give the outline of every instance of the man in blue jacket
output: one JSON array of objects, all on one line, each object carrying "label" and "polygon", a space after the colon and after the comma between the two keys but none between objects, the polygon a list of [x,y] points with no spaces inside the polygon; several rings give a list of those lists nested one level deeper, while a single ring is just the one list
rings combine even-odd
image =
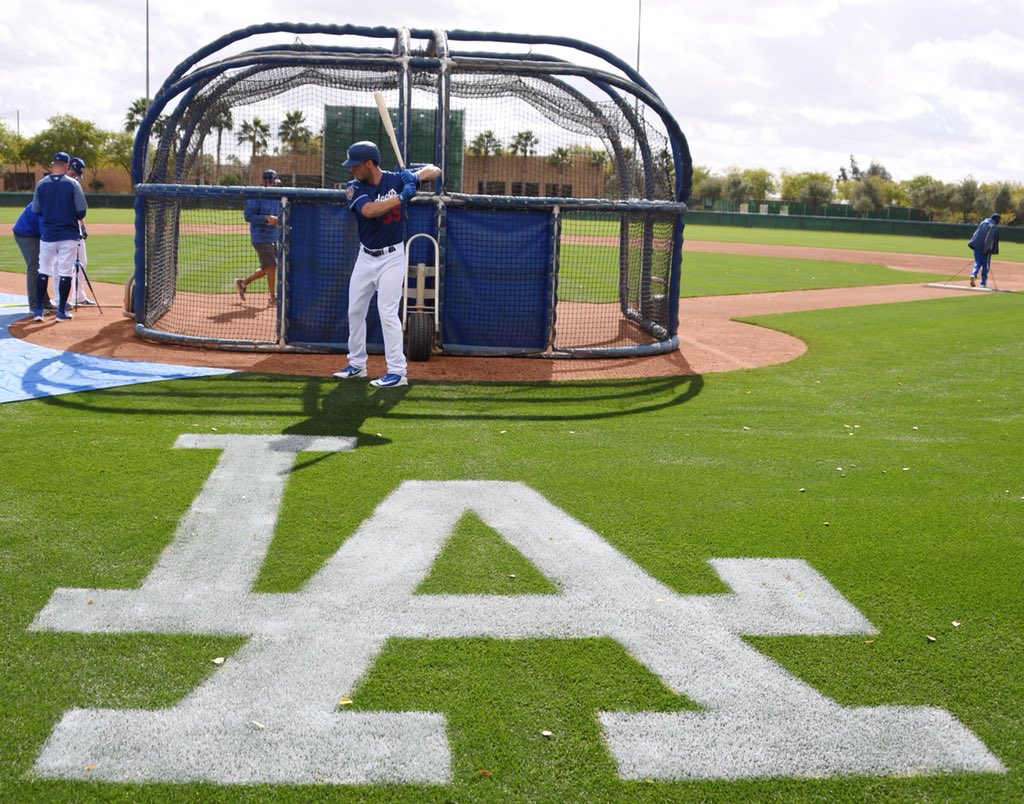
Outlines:
[{"label": "man in blue jacket", "polygon": [[57,322],[71,320],[72,316],[66,309],[75,268],[74,263],[81,231],[80,224],[87,214],[87,205],[83,190],[76,180],[66,175],[71,157],[66,152],[60,151],[55,154],[51,163],[51,173],[40,180],[35,187],[31,208],[41,219],[40,253],[36,305],[32,310],[35,321],[43,321],[42,301],[48,297],[48,279],[51,275],[58,284],[58,308],[56,314]]},{"label": "man in blue jacket", "polygon": [[29,310],[34,312],[38,306],[42,310],[56,310],[48,298],[42,300],[42,304],[38,303],[38,288],[41,223],[39,215],[32,211],[32,206],[30,201],[16,221],[13,227],[13,235],[26,263],[27,294]]},{"label": "man in blue jacket", "polygon": [[1000,213],[994,213],[979,224],[968,244],[974,251],[975,262],[970,279],[970,286],[975,287],[977,278],[980,271],[980,287],[987,287],[987,281],[992,255],[998,253],[998,226],[1000,219]]},{"label": "man in blue jacket", "polygon": [[[250,225],[251,242],[259,258],[259,269],[248,277],[235,279],[235,284],[240,297],[244,301],[247,287],[253,280],[266,276],[269,292],[269,303],[276,303],[276,283],[277,249],[280,232],[279,219],[281,206],[279,199],[263,197],[246,200],[244,211],[244,218]],[[261,176],[264,188],[278,184],[276,170],[266,169]]]}]

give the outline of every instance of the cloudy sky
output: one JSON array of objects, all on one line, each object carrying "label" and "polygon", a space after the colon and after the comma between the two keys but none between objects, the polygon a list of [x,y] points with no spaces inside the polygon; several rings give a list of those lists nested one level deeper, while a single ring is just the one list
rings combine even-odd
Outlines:
[{"label": "cloudy sky", "polygon": [[[254,24],[282,21],[543,34],[572,37],[596,45],[635,65],[664,100],[686,134],[696,163],[721,173],[732,166],[794,172],[814,170],[836,174],[853,153],[862,167],[879,160],[899,180],[926,173],[952,183],[969,175],[981,181],[1024,181],[1024,0],[730,0],[724,3],[701,0],[482,0],[404,0],[367,4],[329,0],[201,0],[149,0],[149,88],[152,96],[175,65],[225,33]],[[0,20],[0,121],[28,136],[39,132],[53,114],[70,113],[109,129],[119,129],[130,102],[147,94],[147,0],[4,0]]]}]

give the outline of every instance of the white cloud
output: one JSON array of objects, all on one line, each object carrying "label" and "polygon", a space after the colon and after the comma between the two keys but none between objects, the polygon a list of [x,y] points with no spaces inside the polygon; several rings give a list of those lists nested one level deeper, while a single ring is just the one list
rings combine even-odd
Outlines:
[{"label": "white cloud", "polygon": [[[951,182],[970,174],[981,180],[1024,181],[1024,169],[1017,153],[1024,112],[1024,28],[1024,0],[1005,0],[1000,4],[970,0],[789,0],[777,3],[743,0],[715,4],[666,0],[638,0],[613,7],[580,0],[522,0],[503,4],[442,0],[428,4],[406,0],[368,7],[325,0],[295,0],[285,5],[267,0],[224,0],[203,4],[166,0],[149,0],[149,86],[152,95],[175,66],[200,48],[231,31],[260,23],[282,21],[537,33],[576,38],[607,50],[631,65],[637,60],[637,19],[640,12],[640,68],[682,126],[696,162],[716,170],[732,166],[835,172],[853,153],[865,164],[877,158],[899,179],[926,172]],[[146,93],[146,5],[136,0],[6,0],[0,38],[0,120],[30,135],[42,129],[51,115],[70,112],[109,129],[120,128],[129,103]],[[267,42],[249,39],[239,48]]]}]

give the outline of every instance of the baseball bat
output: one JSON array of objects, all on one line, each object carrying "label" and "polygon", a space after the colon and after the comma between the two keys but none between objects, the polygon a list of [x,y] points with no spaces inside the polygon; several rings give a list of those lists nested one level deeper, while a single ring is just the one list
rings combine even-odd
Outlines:
[{"label": "baseball bat", "polygon": [[80,270],[95,301],[101,315],[103,315],[102,306],[94,290],[88,275],[83,264],[81,263],[80,258],[81,245],[83,237],[83,229],[81,221],[79,221],[80,238],[76,247],[76,256],[74,264],[74,268],[76,272]]},{"label": "baseball bat", "polygon": [[398,145],[390,114],[386,106],[382,92],[376,91],[373,93],[381,120],[389,139],[399,166],[404,170],[406,166]]}]

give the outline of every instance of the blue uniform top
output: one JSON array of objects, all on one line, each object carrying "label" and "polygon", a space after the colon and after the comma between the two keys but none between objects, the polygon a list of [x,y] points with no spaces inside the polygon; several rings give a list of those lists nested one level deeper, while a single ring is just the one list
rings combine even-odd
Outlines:
[{"label": "blue uniform top", "polygon": [[399,195],[405,185],[398,172],[383,171],[380,183],[376,186],[353,179],[346,186],[349,209],[356,217],[359,239],[366,248],[375,249],[402,243],[404,239],[403,217],[402,212],[405,204],[399,206],[376,218],[370,218],[361,214],[362,207],[367,203]]},{"label": "blue uniform top", "polygon": [[32,203],[30,202],[25,208],[19,216],[13,227],[13,234],[18,236],[27,237],[40,237],[41,233],[41,221],[39,215],[32,210]]},{"label": "blue uniform top", "polygon": [[251,198],[245,202],[244,218],[250,225],[251,242],[255,244],[266,243],[277,243],[281,226],[267,224],[265,218],[270,215],[280,217],[281,204],[277,198]]},{"label": "blue uniform top", "polygon": [[971,239],[968,244],[970,248],[986,253],[998,254],[998,225],[990,216],[981,222],[973,234]]},{"label": "blue uniform top", "polygon": [[51,174],[42,178],[36,185],[31,206],[32,210],[41,217],[41,239],[45,242],[55,242],[80,239],[79,221],[85,217],[87,210],[87,204],[84,193],[78,181],[64,174]]}]

